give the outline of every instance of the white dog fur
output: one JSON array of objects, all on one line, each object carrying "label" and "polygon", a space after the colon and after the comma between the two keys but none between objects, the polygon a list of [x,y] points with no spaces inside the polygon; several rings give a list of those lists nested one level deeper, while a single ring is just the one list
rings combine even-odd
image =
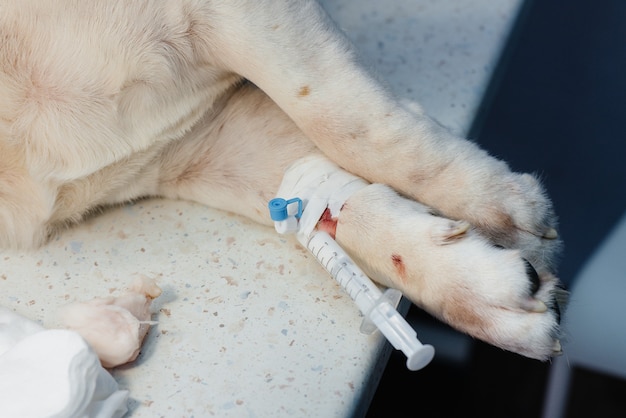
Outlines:
[{"label": "white dog fur", "polygon": [[105,0],[0,0],[0,246],[26,249],[41,245],[62,227],[78,221],[96,208],[148,196],[187,199],[241,214],[268,225],[267,202],[274,197],[287,166],[305,156],[321,152],[343,168],[373,183],[349,198],[332,228],[338,241],[354,255],[364,269],[381,283],[399,288],[412,301],[457,328],[494,345],[540,360],[560,352],[556,302],[557,280],[551,273],[558,244],[551,204],[537,180],[531,175],[515,173],[471,142],[458,138],[426,116],[417,105],[405,105],[389,94],[361,65],[356,52],[315,1],[307,0]]}]

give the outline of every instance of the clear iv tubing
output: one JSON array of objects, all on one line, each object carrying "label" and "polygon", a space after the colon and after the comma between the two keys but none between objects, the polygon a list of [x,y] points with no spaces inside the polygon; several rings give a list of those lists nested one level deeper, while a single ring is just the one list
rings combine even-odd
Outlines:
[{"label": "clear iv tubing", "polygon": [[315,231],[308,237],[299,232],[298,239],[301,244],[307,248],[330,274],[344,289],[355,302],[365,318],[360,331],[372,333],[377,327],[393,346],[403,352],[407,357],[407,369],[415,371],[424,367],[434,358],[434,348],[430,345],[423,345],[417,338],[416,332],[396,310],[394,300],[398,300],[402,293],[393,289],[389,289],[383,294],[378,288],[362,271],[328,233],[321,231]]}]

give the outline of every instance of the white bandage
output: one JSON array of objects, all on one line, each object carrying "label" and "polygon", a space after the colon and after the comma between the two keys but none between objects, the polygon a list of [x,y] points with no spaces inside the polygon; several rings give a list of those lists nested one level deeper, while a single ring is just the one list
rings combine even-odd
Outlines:
[{"label": "white bandage", "polygon": [[[303,211],[299,222],[300,226],[299,233],[310,236],[324,212],[328,207],[332,217],[337,217],[343,205],[353,193],[367,186],[369,183],[361,178],[347,172],[323,156],[310,156],[298,160],[286,170],[276,197],[287,199],[296,197],[301,198],[303,205]],[[295,215],[296,206],[290,206],[288,210],[289,215]]]}]

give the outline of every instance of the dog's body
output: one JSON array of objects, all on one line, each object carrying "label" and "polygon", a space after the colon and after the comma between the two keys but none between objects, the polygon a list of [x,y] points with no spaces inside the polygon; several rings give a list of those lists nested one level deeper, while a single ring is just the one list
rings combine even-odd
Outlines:
[{"label": "dog's body", "polygon": [[[423,114],[417,105],[400,104],[362,68],[352,47],[314,1],[107,0],[0,1],[0,247],[29,248],[43,244],[59,227],[77,221],[95,208],[148,196],[189,199],[268,223],[267,202],[275,196],[287,167],[304,157],[320,154],[373,184],[350,196],[332,228],[337,238],[379,282],[401,289],[411,300],[458,328],[488,342],[533,358],[545,359],[558,351],[558,319],[554,299],[557,280],[549,271],[558,244],[550,202],[533,176],[516,174],[468,141],[457,138]],[[437,217],[423,204],[436,209]]]}]

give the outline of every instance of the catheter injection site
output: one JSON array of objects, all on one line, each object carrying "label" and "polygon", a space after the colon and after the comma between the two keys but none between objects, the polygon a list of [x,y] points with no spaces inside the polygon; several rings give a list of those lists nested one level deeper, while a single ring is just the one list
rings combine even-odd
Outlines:
[{"label": "catheter injection site", "polygon": [[[354,262],[335,240],[327,232],[315,230],[308,234],[302,232],[298,223],[303,211],[303,201],[297,197],[289,200],[278,198],[269,201],[270,215],[275,224],[276,231],[282,234],[289,233],[296,233],[298,241],[313,254],[322,265],[350,296],[357,305],[364,317],[360,332],[370,334],[378,328],[394,348],[402,351],[407,357],[407,369],[414,371],[427,366],[434,356],[434,350],[433,346],[421,343],[417,338],[417,333],[396,309],[402,295],[397,289],[388,289],[383,293]],[[288,206],[297,205],[297,213],[288,215]]]}]

